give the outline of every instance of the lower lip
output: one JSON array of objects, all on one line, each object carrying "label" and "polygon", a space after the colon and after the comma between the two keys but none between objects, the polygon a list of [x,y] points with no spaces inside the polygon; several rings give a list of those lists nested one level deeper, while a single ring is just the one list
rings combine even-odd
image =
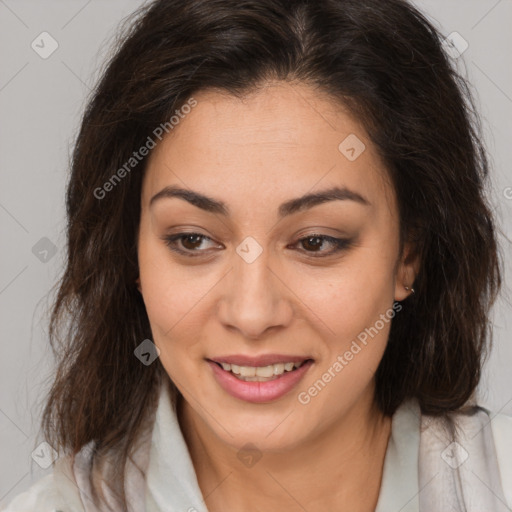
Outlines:
[{"label": "lower lip", "polygon": [[234,397],[248,402],[257,403],[269,402],[277,399],[289,392],[296,386],[308,370],[312,365],[313,361],[309,360],[300,367],[293,371],[285,373],[273,380],[261,382],[249,381],[243,381],[234,376],[230,371],[225,371],[215,363],[209,360],[208,362],[219,385],[228,393]]}]

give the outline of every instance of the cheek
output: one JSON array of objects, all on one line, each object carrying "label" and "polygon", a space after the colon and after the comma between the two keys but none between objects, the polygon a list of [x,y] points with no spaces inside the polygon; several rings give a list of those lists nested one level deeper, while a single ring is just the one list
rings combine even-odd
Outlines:
[{"label": "cheek", "polygon": [[353,257],[347,257],[343,264],[335,271],[315,276],[314,282],[302,290],[309,290],[303,300],[315,314],[319,332],[323,332],[323,346],[324,356],[318,369],[320,380],[333,383],[328,385],[330,390],[318,403],[330,403],[338,401],[339,393],[345,393],[347,401],[354,400],[369,383],[380,362],[386,347],[392,319],[395,315],[393,308],[394,297],[393,258],[392,247],[388,251],[381,245],[380,250],[373,250],[368,243],[365,248],[361,247]]},{"label": "cheek", "polygon": [[169,250],[161,240],[153,236],[141,237],[138,254],[140,278],[143,290],[143,296],[146,308],[152,327],[157,330],[153,334],[163,336],[170,334],[174,328],[187,314],[199,300],[202,290],[198,287],[199,281],[190,275],[190,271],[172,261],[172,256]]},{"label": "cheek", "polygon": [[160,351],[160,360],[168,373],[177,376],[190,364],[186,362],[196,360],[200,346],[200,332],[212,314],[210,305],[207,300],[209,292],[220,279],[212,270],[205,271],[198,266],[187,267],[176,263],[165,244],[152,240],[147,241],[142,240],[139,246],[139,268],[145,306],[150,323],[154,342]]},{"label": "cheek", "polygon": [[167,374],[173,378],[177,384],[185,379],[185,374],[190,373],[193,359],[190,352],[199,346],[197,339],[197,331],[194,335],[194,323],[196,331],[198,322],[194,322],[194,305],[198,300],[193,292],[188,290],[177,293],[177,289],[181,289],[181,284],[175,280],[167,279],[167,275],[159,274],[158,279],[153,276],[146,276],[147,280],[144,285],[144,299],[153,337],[153,341],[160,351],[159,358]]},{"label": "cheek", "polygon": [[[324,417],[326,422],[335,421],[341,410],[352,407],[369,388],[386,348],[392,319],[394,315],[392,290],[387,280],[382,278],[377,284],[374,280],[369,287],[361,287],[365,279],[354,273],[350,279],[342,279],[330,284],[322,299],[317,293],[315,305],[322,321],[316,324],[327,334],[316,341],[323,346],[321,359],[314,375],[300,387],[299,404],[312,404],[318,415]],[[329,331],[319,325],[328,324]]]},{"label": "cheek", "polygon": [[319,273],[308,277],[301,276],[294,279],[301,282],[301,296],[304,302],[320,320],[325,323],[325,329],[338,339],[346,339],[350,337],[354,337],[367,327],[374,324],[376,320],[392,306],[394,295],[393,261],[384,257],[374,257],[371,251],[360,251],[352,258],[348,259],[338,268],[328,272]]},{"label": "cheek", "polygon": [[161,247],[158,241],[146,241],[142,238],[139,248],[139,270],[143,293],[143,298],[150,323],[155,343],[161,351],[161,360],[165,359],[165,354],[177,328],[182,320],[193,306],[194,296],[193,288],[187,287],[182,275],[177,272],[175,265],[171,265],[168,250],[165,246]]}]

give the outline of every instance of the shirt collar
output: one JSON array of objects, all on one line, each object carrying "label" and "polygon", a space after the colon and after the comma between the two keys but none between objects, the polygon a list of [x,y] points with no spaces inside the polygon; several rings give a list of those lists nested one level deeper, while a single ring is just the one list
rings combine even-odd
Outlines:
[{"label": "shirt collar", "polygon": [[410,399],[403,402],[392,417],[392,427],[385,458],[380,492],[377,506],[374,512],[387,512],[391,511],[410,512],[419,512],[419,484],[418,471],[420,440],[421,409],[416,399]]},{"label": "shirt collar", "polygon": [[168,384],[165,380],[163,385],[156,413],[150,449],[150,455],[146,479],[146,512],[159,512],[163,511],[174,512],[208,512],[201,493],[190,455],[179,425],[176,412],[172,406]]}]

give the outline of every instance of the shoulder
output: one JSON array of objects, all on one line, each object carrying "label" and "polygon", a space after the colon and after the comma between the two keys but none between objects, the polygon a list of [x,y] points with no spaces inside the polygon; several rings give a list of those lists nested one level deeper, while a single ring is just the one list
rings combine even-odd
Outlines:
[{"label": "shoulder", "polygon": [[57,511],[58,495],[56,492],[53,474],[49,474],[37,481],[26,491],[18,495],[4,508],[0,509],[4,512],[27,512],[31,511],[52,512]]},{"label": "shoulder", "polygon": [[55,461],[53,472],[34,482],[29,489],[16,496],[8,503],[6,508],[0,508],[1,512],[84,512],[79,495],[77,487],[70,478],[70,460],[66,457]]},{"label": "shoulder", "polygon": [[498,463],[502,480],[502,484],[507,502],[512,508],[512,417],[504,414],[490,414],[490,420],[495,446]]},{"label": "shoulder", "polygon": [[[454,490],[461,482],[468,497],[476,502],[485,495],[491,502],[495,500],[494,507],[490,506],[485,510],[496,510],[497,500],[507,505],[508,509],[512,511],[512,417],[504,414],[494,413],[485,407],[472,403],[460,409],[441,415],[432,416],[422,413],[421,438],[421,455],[424,468],[428,476],[441,475],[441,480],[452,480],[452,470],[456,470],[458,482],[451,482]],[[435,501],[436,486],[429,486],[434,490],[428,498]]]}]

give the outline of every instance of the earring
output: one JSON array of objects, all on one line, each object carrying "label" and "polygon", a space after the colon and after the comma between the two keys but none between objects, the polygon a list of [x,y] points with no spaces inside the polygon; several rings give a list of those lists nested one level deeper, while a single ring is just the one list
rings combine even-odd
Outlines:
[{"label": "earring", "polygon": [[410,290],[413,295],[415,292],[414,288],[410,288],[407,286],[405,286],[405,290],[408,291]]}]

